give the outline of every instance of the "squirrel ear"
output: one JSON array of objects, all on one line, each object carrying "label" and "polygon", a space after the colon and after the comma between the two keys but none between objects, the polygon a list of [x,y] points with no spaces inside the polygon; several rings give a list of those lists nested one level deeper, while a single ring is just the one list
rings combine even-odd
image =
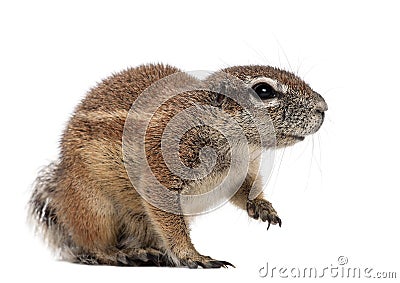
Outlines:
[{"label": "squirrel ear", "polygon": [[219,107],[222,105],[225,99],[225,95],[224,95],[220,93],[213,93],[212,103],[211,101],[212,106]]}]

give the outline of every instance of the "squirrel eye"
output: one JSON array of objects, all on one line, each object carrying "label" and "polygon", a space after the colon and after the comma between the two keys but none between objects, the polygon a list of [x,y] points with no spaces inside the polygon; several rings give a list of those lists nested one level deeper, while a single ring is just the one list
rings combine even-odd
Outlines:
[{"label": "squirrel eye", "polygon": [[264,82],[256,84],[252,87],[253,89],[261,99],[271,99],[277,97],[277,93],[272,86]]}]

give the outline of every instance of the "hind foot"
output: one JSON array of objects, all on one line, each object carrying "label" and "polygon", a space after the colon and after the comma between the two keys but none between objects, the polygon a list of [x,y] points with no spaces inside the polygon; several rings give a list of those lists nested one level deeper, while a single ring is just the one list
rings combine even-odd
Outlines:
[{"label": "hind foot", "polygon": [[192,269],[195,269],[199,267],[206,268],[219,268],[224,267],[222,268],[227,268],[228,266],[235,267],[234,265],[226,261],[215,260],[208,256],[198,255],[196,255],[196,256],[183,259],[180,260],[181,264],[188,267]]},{"label": "hind foot", "polygon": [[166,253],[156,249],[150,248],[137,248],[133,249],[124,249],[120,250],[116,249],[105,251],[87,252],[76,254],[73,262],[77,263],[93,265],[103,265],[126,266],[173,266],[173,263],[166,254]]},{"label": "hind foot", "polygon": [[126,250],[120,252],[117,256],[117,260],[119,265],[126,266],[173,266],[173,264],[169,258],[166,253],[156,249],[150,248],[141,248],[139,249],[132,249],[128,251]]}]

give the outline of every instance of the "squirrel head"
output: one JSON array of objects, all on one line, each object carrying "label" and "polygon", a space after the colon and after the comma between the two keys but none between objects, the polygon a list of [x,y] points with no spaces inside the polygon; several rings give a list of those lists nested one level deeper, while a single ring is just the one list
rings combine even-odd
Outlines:
[{"label": "squirrel head", "polygon": [[219,73],[227,74],[240,80],[260,98],[268,113],[269,118],[273,125],[276,138],[276,146],[281,147],[288,146],[302,140],[308,135],[315,133],[321,126],[324,120],[325,112],[328,108],[327,104],[321,95],[314,91],[310,86],[297,76],[289,72],[268,66],[260,66],[236,66],[223,69]]}]

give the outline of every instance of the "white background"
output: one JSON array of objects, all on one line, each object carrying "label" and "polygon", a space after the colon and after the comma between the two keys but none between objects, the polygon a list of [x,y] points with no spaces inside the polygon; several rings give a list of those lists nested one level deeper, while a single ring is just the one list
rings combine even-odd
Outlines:
[{"label": "white background", "polygon": [[[399,199],[398,162],[400,158],[398,131],[400,42],[399,37],[399,8],[396,1],[304,1],[203,1],[153,1],[141,3],[115,1],[2,1],[0,5],[0,65],[1,181],[0,185],[1,249],[1,282],[16,281],[21,278],[31,282],[90,282],[140,282],[159,279],[176,282],[222,280],[265,281],[270,279],[259,277],[259,269],[268,262],[270,267],[336,267],[338,255],[349,257],[348,267],[371,267],[378,271],[396,271],[399,279]],[[40,168],[57,157],[60,134],[75,106],[89,89],[102,79],[124,68],[150,62],[162,62],[174,65],[184,70],[213,70],[238,64],[269,64],[296,72],[325,97],[329,105],[325,123],[318,134],[291,148],[279,153],[273,177],[266,191],[283,221],[282,228],[272,227],[267,232],[266,224],[250,220],[245,213],[227,205],[217,212],[200,217],[193,226],[192,239],[200,253],[231,262],[238,268],[222,270],[192,270],[180,268],[128,268],[84,266],[55,261],[47,250],[28,228],[25,222],[25,206],[30,193],[30,186]]]}]

